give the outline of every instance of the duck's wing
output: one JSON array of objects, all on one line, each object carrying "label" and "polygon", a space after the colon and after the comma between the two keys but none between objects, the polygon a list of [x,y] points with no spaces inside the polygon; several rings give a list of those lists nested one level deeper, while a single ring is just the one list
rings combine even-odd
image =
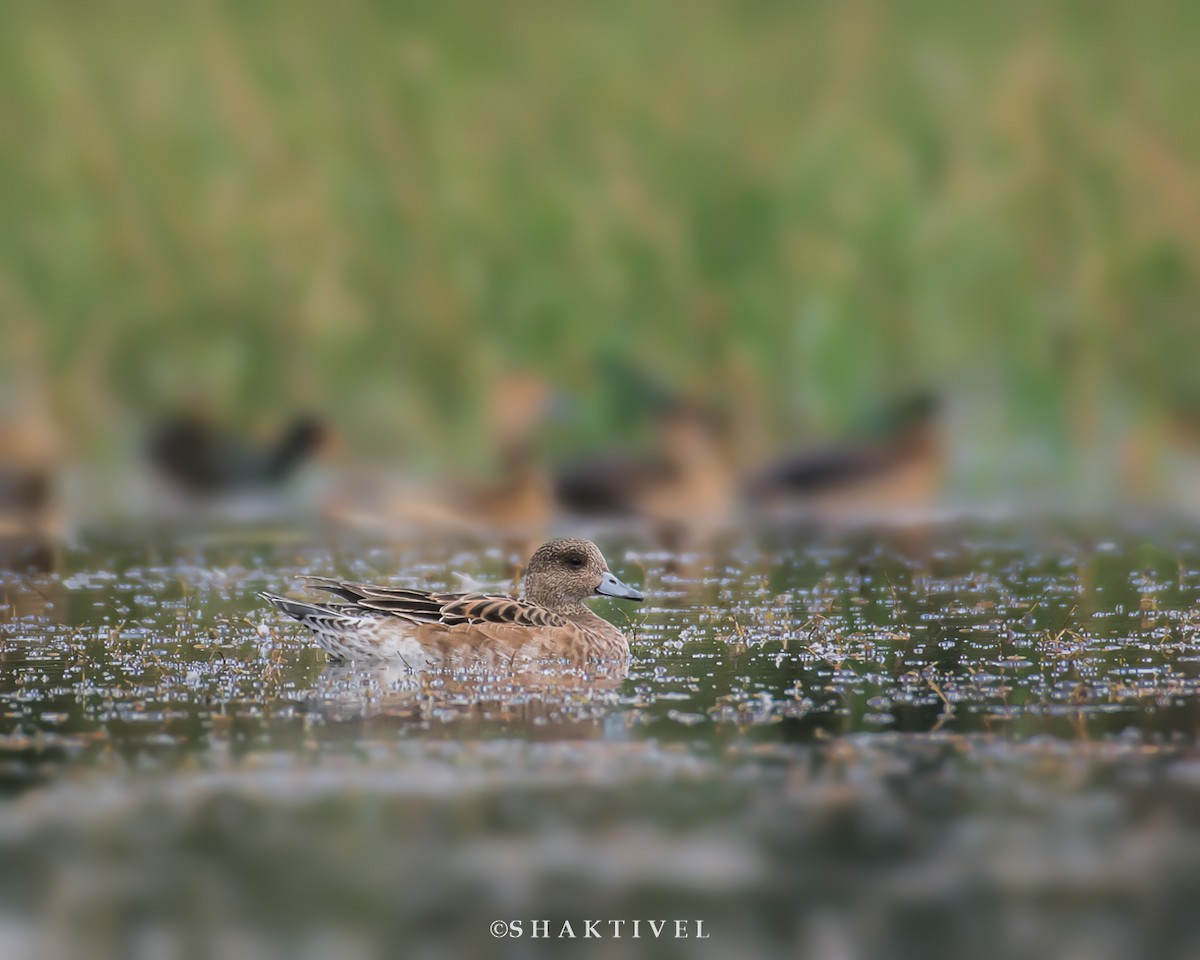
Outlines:
[{"label": "duck's wing", "polygon": [[449,601],[456,599],[458,595],[433,593],[407,588],[390,587],[352,581],[344,581],[314,576],[305,576],[305,580],[313,587],[336,595],[349,602],[348,606],[364,611],[368,610],[402,616],[418,622],[437,622],[441,620],[443,606]]},{"label": "duck's wing", "polygon": [[482,625],[508,625],[522,627],[562,627],[568,625],[568,620],[541,606],[506,596],[473,593],[461,594],[447,594],[314,577],[305,577],[312,586],[339,595],[357,610],[388,614],[420,623],[433,623],[451,626],[463,624]]}]

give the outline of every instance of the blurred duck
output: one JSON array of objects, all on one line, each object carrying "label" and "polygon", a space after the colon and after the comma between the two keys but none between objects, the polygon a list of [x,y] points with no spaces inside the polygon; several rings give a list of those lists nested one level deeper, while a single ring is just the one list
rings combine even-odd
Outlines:
[{"label": "blurred duck", "polygon": [[61,532],[61,520],[55,485],[58,447],[55,432],[47,417],[11,411],[0,412],[0,568],[48,570],[52,568],[56,542]]},{"label": "blurred duck", "polygon": [[1193,516],[1200,515],[1200,401],[1190,397],[1175,401],[1166,409],[1159,423],[1140,423],[1127,428],[1118,449],[1120,478],[1125,496],[1143,504],[1159,506]]},{"label": "blurred duck", "polygon": [[461,487],[451,493],[459,518],[470,518],[477,524],[499,532],[514,535],[541,535],[549,526],[553,513],[552,493],[549,478],[540,458],[529,445],[512,445],[502,452],[500,470],[492,483]]},{"label": "blurred duck", "polygon": [[158,472],[185,492],[198,496],[210,496],[272,488],[282,484],[319,450],[329,437],[329,431],[321,421],[310,415],[297,416],[273,443],[262,443],[221,430],[203,416],[184,413],[165,420],[152,433],[147,448],[148,459]]},{"label": "blurred duck", "polygon": [[565,512],[581,517],[634,518],[647,522],[672,546],[704,537],[724,527],[730,519],[735,493],[734,477],[720,439],[717,418],[710,410],[690,401],[674,399],[656,416],[655,430],[656,448],[653,455],[638,457],[625,454],[600,455],[579,460],[560,469],[555,479],[555,497]]},{"label": "blurred duck", "polygon": [[532,538],[531,549],[547,530],[554,514],[549,480],[539,458],[528,445],[515,445],[501,452],[499,469],[487,482],[468,483],[460,481],[447,482],[436,488],[397,489],[383,493],[367,491],[347,492],[328,501],[327,513],[330,518],[366,530],[387,530],[395,532],[432,532],[452,534],[486,533],[522,543]]},{"label": "blurred duck", "polygon": [[525,559],[545,536],[553,517],[554,507],[550,478],[535,448],[534,436],[548,414],[553,397],[544,380],[526,373],[502,377],[488,395],[486,435],[497,465],[488,479],[472,482],[452,478],[435,486],[389,487],[380,490],[378,481],[364,484],[365,489],[345,490],[328,501],[325,512],[331,519],[371,531],[385,530],[395,532],[482,535],[501,537]]},{"label": "blurred duck", "polygon": [[564,660],[578,664],[593,661],[625,661],[630,653],[625,636],[613,625],[589,610],[582,601],[597,595],[642,601],[643,594],[614,577],[597,545],[584,539],[555,539],[536,549],[527,567],[522,598],[482,594],[445,594],[313,577],[307,578],[313,586],[338,596],[341,601],[329,603],[302,602],[263,592],[259,596],[311,629],[321,647],[335,660],[399,659],[412,669],[454,664],[508,665],[518,660]]},{"label": "blurred duck", "polygon": [[746,497],[751,507],[773,513],[789,509],[836,517],[863,510],[889,512],[925,506],[933,496],[940,481],[942,457],[938,426],[939,399],[931,393],[921,392],[904,399],[883,413],[864,437],[829,446],[806,449],[777,460],[759,471],[746,485]]}]

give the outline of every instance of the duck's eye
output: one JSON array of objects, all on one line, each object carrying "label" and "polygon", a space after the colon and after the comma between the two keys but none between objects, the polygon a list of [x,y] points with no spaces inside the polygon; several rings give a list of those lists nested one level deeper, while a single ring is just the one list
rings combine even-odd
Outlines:
[{"label": "duck's eye", "polygon": [[582,556],[575,554],[577,555],[571,555],[566,559],[570,566],[578,568],[582,566],[584,562]]}]

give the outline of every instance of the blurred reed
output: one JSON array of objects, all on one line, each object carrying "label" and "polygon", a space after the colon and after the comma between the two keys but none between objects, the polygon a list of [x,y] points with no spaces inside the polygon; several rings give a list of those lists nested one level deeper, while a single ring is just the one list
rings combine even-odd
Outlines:
[{"label": "blurred reed", "polygon": [[1200,12],[1185,3],[1118,4],[778,3],[453,4],[157,4],[128,0],[100,5],[8,4],[0,11],[0,204],[0,314],[12,368],[36,368],[77,451],[101,454],[121,416],[204,400],[221,417],[252,419],[299,407],[327,413],[359,448],[401,451],[410,461],[479,466],[489,390],[512,369],[537,371],[579,393],[582,407],[560,449],[603,440],[619,425],[602,357],[625,357],[689,391],[722,398],[771,442],[843,430],[877,399],[929,383],[960,397],[959,408],[996,444],[1031,432],[1051,457],[1086,459],[1133,423],[1153,435],[1158,418],[1196,405],[1194,304],[1200,300],[1200,126],[1191,98],[1200,70],[1191,45]]}]

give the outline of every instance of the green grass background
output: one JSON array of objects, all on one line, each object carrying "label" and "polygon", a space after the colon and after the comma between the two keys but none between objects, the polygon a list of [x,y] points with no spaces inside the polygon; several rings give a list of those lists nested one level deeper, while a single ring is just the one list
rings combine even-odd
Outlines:
[{"label": "green grass background", "polygon": [[196,399],[246,421],[302,406],[330,411],[354,443],[436,457],[470,444],[483,427],[488,386],[511,366],[543,372],[581,398],[575,436],[597,439],[619,428],[620,389],[606,369],[634,364],[677,386],[743,405],[777,438],[843,430],[875,401],[915,385],[937,385],[989,436],[1034,436],[1054,450],[1104,443],[1121,424],[1195,406],[1200,292],[1200,57],[1200,6],[1183,3],[694,2],[233,3],[59,2],[9,2],[0,9],[0,308],[7,379],[36,379],[79,450],[101,449],[114,421]]}]

